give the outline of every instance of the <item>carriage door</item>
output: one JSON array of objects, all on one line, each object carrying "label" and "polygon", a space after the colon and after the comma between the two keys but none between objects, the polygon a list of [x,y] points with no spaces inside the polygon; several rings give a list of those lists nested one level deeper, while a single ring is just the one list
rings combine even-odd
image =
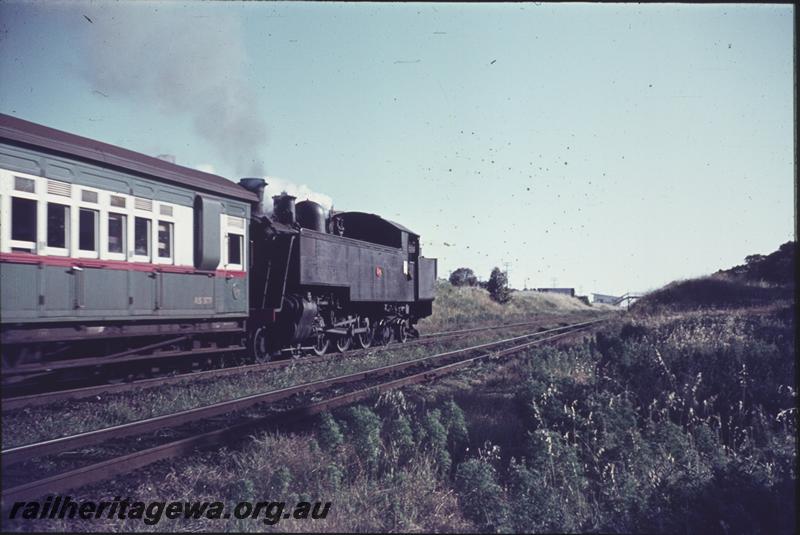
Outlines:
[{"label": "carriage door", "polygon": [[[232,313],[230,312],[247,313],[248,291],[245,273],[247,262],[246,255],[248,251],[246,245],[247,244],[245,218],[225,215],[223,219],[225,223],[223,230],[224,243],[222,253],[225,276],[223,295],[217,297],[217,312]],[[224,307],[221,311],[220,306]]]}]

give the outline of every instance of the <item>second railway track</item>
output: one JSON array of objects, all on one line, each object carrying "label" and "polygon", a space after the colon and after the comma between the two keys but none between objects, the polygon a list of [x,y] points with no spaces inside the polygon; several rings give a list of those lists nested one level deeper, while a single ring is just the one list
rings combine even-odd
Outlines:
[{"label": "second railway track", "polygon": [[[1,452],[4,475],[2,499],[4,507],[14,501],[75,488],[107,479],[165,459],[183,455],[199,446],[223,443],[260,425],[292,421],[364,399],[375,394],[403,386],[419,383],[462,369],[480,360],[511,355],[545,342],[557,340],[590,329],[604,320],[598,319],[541,331],[389,365],[383,367],[231,400],[207,406],[112,427],[8,449]],[[170,430],[166,435],[152,436],[155,430]],[[117,439],[135,436],[140,437],[120,443]],[[262,405],[262,410],[254,414],[253,409]],[[53,465],[62,469],[52,474]]]}]

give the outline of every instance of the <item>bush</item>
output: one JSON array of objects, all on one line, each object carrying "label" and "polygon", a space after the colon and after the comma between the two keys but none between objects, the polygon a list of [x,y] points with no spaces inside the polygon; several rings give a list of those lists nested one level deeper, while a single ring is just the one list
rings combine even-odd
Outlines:
[{"label": "bush", "polygon": [[317,432],[318,442],[321,448],[327,452],[333,452],[343,443],[344,439],[343,435],[338,424],[331,414],[326,412],[321,415],[319,424],[317,428]]},{"label": "bush", "polygon": [[449,472],[451,467],[451,459],[448,450],[448,432],[441,422],[441,412],[437,409],[426,412],[422,418],[420,434],[422,438],[421,443],[425,449],[430,453],[435,461],[437,466],[441,473],[445,474]]},{"label": "bush", "polygon": [[508,514],[506,499],[503,490],[498,483],[496,471],[490,463],[480,459],[470,459],[458,465],[455,478],[455,489],[458,495],[464,515],[475,522],[478,526],[480,531],[496,532],[502,530],[506,525]]},{"label": "bush", "polygon": [[486,288],[493,300],[501,304],[506,303],[511,299],[510,291],[508,287],[507,274],[496,267],[492,271]]},{"label": "bush", "polygon": [[402,414],[398,414],[390,420],[386,426],[386,432],[388,444],[387,448],[389,453],[389,462],[402,467],[411,457],[414,451],[415,443],[410,423],[407,417]]},{"label": "bush", "polygon": [[447,440],[448,448],[458,461],[469,442],[467,425],[463,411],[452,399],[444,403],[441,412],[441,422],[447,431]]},{"label": "bush", "polygon": [[363,406],[349,407],[345,412],[345,420],[352,444],[359,458],[370,472],[376,469],[382,446],[380,438],[381,420],[372,410]]},{"label": "bush", "polygon": [[449,282],[454,286],[477,286],[478,282],[477,277],[471,268],[459,268],[452,272],[449,278]]},{"label": "bush", "polygon": [[797,242],[789,241],[780,246],[778,250],[768,255],[755,254],[745,257],[745,264],[726,270],[718,272],[718,274],[726,274],[752,281],[764,281],[772,284],[789,285],[794,285],[794,275],[796,268]]}]

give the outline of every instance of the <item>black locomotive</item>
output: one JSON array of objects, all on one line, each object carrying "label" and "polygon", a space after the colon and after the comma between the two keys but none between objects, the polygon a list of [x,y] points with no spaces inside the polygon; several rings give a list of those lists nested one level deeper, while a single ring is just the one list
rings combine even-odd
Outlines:
[{"label": "black locomotive", "polygon": [[431,315],[437,260],[420,257],[419,235],[400,225],[373,214],[358,212],[332,212],[327,218],[323,207],[309,199],[296,203],[295,197],[285,194],[273,197],[273,213],[268,216],[263,205],[264,179],[248,178],[238,182],[241,186],[257,194],[261,200],[251,211],[250,233],[252,246],[249,289],[251,307],[249,341],[255,358],[262,360],[283,347],[291,350],[310,349],[319,354],[325,353],[333,343],[339,351],[345,351],[354,343],[363,348],[369,347],[373,342],[386,343],[393,339],[403,342],[410,335],[418,335],[414,326],[418,319]]}]

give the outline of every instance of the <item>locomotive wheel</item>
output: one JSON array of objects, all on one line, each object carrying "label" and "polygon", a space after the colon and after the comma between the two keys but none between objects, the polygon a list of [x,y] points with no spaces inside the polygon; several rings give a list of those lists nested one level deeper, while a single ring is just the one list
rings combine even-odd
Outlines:
[{"label": "locomotive wheel", "polygon": [[320,332],[315,336],[315,342],[313,347],[313,351],[317,356],[321,356],[325,354],[328,349],[330,344],[330,340],[326,337],[324,333]]},{"label": "locomotive wheel", "polygon": [[384,322],[383,324],[379,326],[377,331],[382,345],[387,345],[392,342],[394,337],[394,333],[392,328],[390,324]]},{"label": "locomotive wheel", "polygon": [[352,342],[353,338],[350,336],[338,336],[335,342],[336,348],[339,352],[343,353],[350,349]]},{"label": "locomotive wheel", "polygon": [[365,349],[369,348],[372,344],[373,337],[374,335],[374,331],[370,324],[369,318],[362,318],[358,323],[359,328],[367,328],[368,332],[360,333],[355,337],[357,342],[360,347]]},{"label": "locomotive wheel", "polygon": [[400,321],[396,326],[394,330],[395,338],[398,342],[403,343],[407,342],[408,336],[408,330],[407,325],[405,321]]},{"label": "locomotive wheel", "polygon": [[269,362],[271,359],[271,355],[268,349],[267,338],[267,328],[262,326],[257,329],[253,334],[251,341],[251,353],[255,362],[261,364]]}]

